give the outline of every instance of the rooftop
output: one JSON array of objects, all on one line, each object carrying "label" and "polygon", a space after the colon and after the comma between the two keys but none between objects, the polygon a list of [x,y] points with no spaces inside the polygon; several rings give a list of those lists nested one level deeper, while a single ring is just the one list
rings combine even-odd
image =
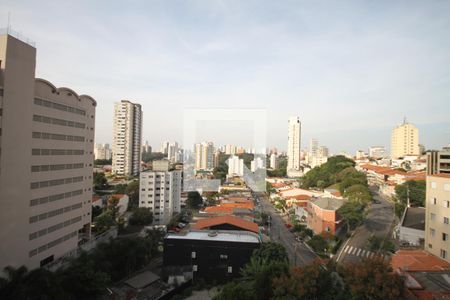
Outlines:
[{"label": "rooftop", "polygon": [[341,207],[344,203],[344,201],[343,199],[339,199],[326,197],[321,197],[319,198],[314,198],[310,200],[310,202],[324,210],[331,210],[335,211]]},{"label": "rooftop", "polygon": [[159,276],[149,271],[145,271],[125,281],[126,284],[136,289],[141,289],[149,285],[158,280],[159,280]]},{"label": "rooftop", "polygon": [[405,211],[405,212],[402,223],[402,227],[405,227],[424,231],[425,229],[425,208],[421,207],[407,207]]},{"label": "rooftop", "polygon": [[447,262],[423,250],[399,250],[392,257],[391,261],[391,265],[394,270],[400,269],[406,271],[421,271],[444,270],[450,270],[450,263]]},{"label": "rooftop", "polygon": [[226,215],[228,216],[222,216],[205,219],[200,220],[192,226],[195,229],[199,229],[199,230],[213,226],[224,224],[230,224],[235,226],[252,232],[259,233],[259,228],[257,224],[253,222],[247,221],[237,217]]},{"label": "rooftop", "polygon": [[170,233],[166,235],[165,239],[173,239],[196,240],[217,241],[228,242],[256,243],[261,243],[259,236],[255,233],[243,231],[235,231],[229,230],[223,231],[205,230],[197,231],[193,230],[187,232],[183,234],[178,233],[176,234]]},{"label": "rooftop", "polygon": [[450,178],[450,174],[446,173],[441,173],[437,174],[430,175],[428,176],[435,177],[446,178]]}]

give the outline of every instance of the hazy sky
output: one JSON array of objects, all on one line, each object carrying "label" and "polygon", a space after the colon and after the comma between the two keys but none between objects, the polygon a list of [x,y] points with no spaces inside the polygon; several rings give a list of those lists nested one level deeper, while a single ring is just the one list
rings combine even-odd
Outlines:
[{"label": "hazy sky", "polygon": [[[37,1],[1,0],[0,5],[0,27],[6,27],[8,11],[10,12],[12,28],[35,41],[37,46],[37,76],[47,79],[59,86],[67,86],[82,94],[89,94],[97,100],[96,141],[111,142],[113,102],[126,99],[142,104],[144,115],[144,139],[157,148],[164,139],[182,141],[183,110],[193,108],[227,108],[266,109],[268,122],[267,142],[270,147],[287,148],[287,118],[297,114],[302,122],[302,148],[306,147],[310,138],[316,138],[333,152],[363,150],[372,145],[389,145],[391,128],[402,121],[404,115],[420,129],[420,141],[429,148],[439,148],[450,143],[450,1],[210,1]],[[212,138],[219,144],[231,143],[249,146],[254,129],[246,121],[239,126],[219,123],[202,126],[197,138]]]}]

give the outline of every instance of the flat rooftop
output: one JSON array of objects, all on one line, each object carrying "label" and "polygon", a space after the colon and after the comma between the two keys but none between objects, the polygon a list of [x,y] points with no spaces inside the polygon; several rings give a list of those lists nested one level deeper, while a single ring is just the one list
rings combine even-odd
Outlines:
[{"label": "flat rooftop", "polygon": [[218,231],[210,230],[201,230],[197,231],[192,229],[191,231],[184,233],[176,233],[170,233],[166,235],[165,239],[171,239],[194,240],[216,241],[229,242],[257,243],[261,243],[259,236],[255,233],[239,231],[229,230]]}]

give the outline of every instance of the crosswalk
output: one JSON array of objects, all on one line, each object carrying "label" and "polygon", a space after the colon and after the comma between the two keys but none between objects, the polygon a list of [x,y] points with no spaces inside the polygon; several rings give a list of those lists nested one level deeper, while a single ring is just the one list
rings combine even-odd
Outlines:
[{"label": "crosswalk", "polygon": [[380,255],[368,250],[348,245],[344,247],[343,253],[344,253],[348,255],[351,255],[363,258],[372,258],[376,256],[381,256],[386,259],[389,258],[385,255]]}]

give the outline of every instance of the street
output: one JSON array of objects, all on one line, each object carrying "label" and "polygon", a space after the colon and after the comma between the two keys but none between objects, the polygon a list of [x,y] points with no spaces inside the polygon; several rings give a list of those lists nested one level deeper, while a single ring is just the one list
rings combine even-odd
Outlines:
[{"label": "street", "polygon": [[370,204],[366,218],[363,224],[356,229],[354,233],[341,248],[338,254],[337,259],[338,262],[358,262],[363,258],[368,258],[377,255],[374,251],[370,251],[367,247],[368,240],[372,235],[383,238],[388,237],[391,233],[391,227],[394,220],[394,208],[392,203],[378,194],[376,190],[372,189],[374,200],[379,202],[374,202]]},{"label": "street", "polygon": [[281,217],[275,210],[267,197],[266,193],[256,193],[255,195],[257,200],[259,200],[261,209],[270,216],[271,222],[269,235],[273,241],[278,241],[285,247],[288,254],[289,258],[291,264],[297,266],[303,266],[312,263],[317,257],[317,255],[306,247],[303,243],[296,241],[294,236],[286,227]]}]

